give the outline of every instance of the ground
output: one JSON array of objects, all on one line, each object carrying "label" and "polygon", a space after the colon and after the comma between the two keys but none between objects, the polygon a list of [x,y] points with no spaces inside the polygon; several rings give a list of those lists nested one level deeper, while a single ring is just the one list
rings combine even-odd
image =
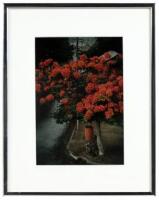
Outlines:
[{"label": "ground", "polygon": [[[37,164],[42,165],[50,165],[59,164],[57,165],[66,164],[123,164],[123,131],[121,127],[102,123],[101,127],[102,131],[102,140],[105,152],[104,157],[92,157],[85,154],[84,126],[82,122],[79,125],[79,129],[75,136],[72,139],[69,144],[69,153],[67,148],[75,123],[67,124],[57,124],[54,118],[49,116],[42,120],[37,124],[37,142],[36,146],[37,154]],[[74,155],[72,156],[69,155]]]},{"label": "ground", "polygon": [[[84,138],[84,124],[82,123],[79,124],[79,129],[70,142],[69,147],[72,157],[73,156],[77,159],[79,158],[87,161],[87,163],[94,164],[123,164],[123,130],[121,127],[107,124],[106,123],[102,123],[101,125],[102,135],[101,133],[102,139],[102,141],[104,149],[104,155],[102,156],[91,156],[86,153],[86,149],[85,146],[86,142]],[[96,130],[93,131],[96,132]]]}]

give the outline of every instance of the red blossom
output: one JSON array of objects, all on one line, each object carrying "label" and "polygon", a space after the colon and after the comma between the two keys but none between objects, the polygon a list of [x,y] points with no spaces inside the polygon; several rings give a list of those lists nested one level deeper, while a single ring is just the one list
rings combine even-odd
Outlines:
[{"label": "red blossom", "polygon": [[113,108],[114,107],[114,103],[112,102],[108,102],[108,108]]},{"label": "red blossom", "polygon": [[109,52],[107,52],[103,54],[103,56],[105,59],[106,60],[110,59],[110,57],[111,57]]},{"label": "red blossom", "polygon": [[113,92],[111,88],[108,88],[106,91],[106,95],[109,97],[111,97],[113,94]]},{"label": "red blossom", "polygon": [[54,96],[52,94],[48,94],[45,98],[47,102],[50,102],[54,100]]},{"label": "red blossom", "polygon": [[61,75],[65,78],[69,79],[71,71],[70,70],[68,67],[65,67],[61,69]]},{"label": "red blossom", "polygon": [[88,111],[87,110],[84,116],[84,117],[86,121],[90,121],[92,118],[94,114],[93,111],[89,110]]},{"label": "red blossom", "polygon": [[95,93],[92,99],[92,101],[94,104],[97,103],[100,97],[99,97],[98,93]]},{"label": "red blossom", "polygon": [[85,62],[81,60],[79,60],[78,63],[78,67],[82,67],[81,68],[85,67]]},{"label": "red blossom", "polygon": [[36,92],[39,93],[41,92],[41,84],[38,84],[37,82],[36,87]]},{"label": "red blossom", "polygon": [[119,86],[114,86],[113,89],[114,92],[118,93],[120,90]]},{"label": "red blossom", "polygon": [[123,87],[123,79],[120,79],[118,83],[121,88]]},{"label": "red blossom", "polygon": [[100,64],[97,64],[93,67],[98,71],[104,71],[105,68],[103,64],[99,63]]},{"label": "red blossom", "polygon": [[53,88],[55,85],[55,81],[53,81],[50,83],[50,87]]},{"label": "red blossom", "polygon": [[107,91],[107,89],[105,85],[101,85],[97,88],[99,89],[99,93],[103,95],[106,95]]},{"label": "red blossom", "polygon": [[81,54],[83,55],[80,55],[80,60],[85,61],[87,60],[87,56],[85,54]]},{"label": "red blossom", "polygon": [[89,73],[87,76],[87,81],[89,81],[95,83],[97,80],[97,75],[92,73]]},{"label": "red blossom", "polygon": [[94,106],[92,101],[93,95],[90,95],[86,96],[86,97],[82,99],[82,101],[84,105],[84,106],[87,110],[92,109],[93,111]]},{"label": "red blossom", "polygon": [[81,75],[78,71],[77,71],[73,73],[73,75],[75,79],[79,79]]},{"label": "red blossom", "polygon": [[53,59],[49,58],[51,59],[48,59],[43,62],[43,66],[45,67],[49,65],[53,62]]},{"label": "red blossom", "polygon": [[115,59],[112,59],[107,62],[110,66],[111,66],[115,65],[117,62]]},{"label": "red blossom", "polygon": [[114,114],[113,109],[107,109],[109,110],[105,112],[105,117],[106,119],[110,119]]},{"label": "red blossom", "polygon": [[72,68],[73,69],[77,69],[78,67],[78,62],[76,61],[72,61],[70,64]]},{"label": "red blossom", "polygon": [[99,57],[98,56],[94,56],[91,58],[89,59],[95,63],[98,63],[99,61]]},{"label": "red blossom", "polygon": [[64,96],[65,92],[64,90],[61,90],[59,96],[62,97]]},{"label": "red blossom", "polygon": [[89,102],[85,102],[84,104],[86,109],[88,110],[89,109],[93,109],[94,106],[90,103]]},{"label": "red blossom", "polygon": [[60,67],[58,63],[59,62],[53,62],[54,67]]},{"label": "red blossom", "polygon": [[45,93],[46,92],[51,88],[49,86],[45,86],[44,89]]},{"label": "red blossom", "polygon": [[97,64],[94,62],[90,62],[87,64],[87,68],[95,68],[93,67]]},{"label": "red blossom", "polygon": [[96,88],[94,83],[88,83],[85,89],[85,90],[88,94],[94,91]]},{"label": "red blossom", "polygon": [[123,79],[123,76],[119,75],[117,78],[117,81],[119,81]]},{"label": "red blossom", "polygon": [[69,103],[69,102],[68,98],[64,98],[60,100],[60,103],[64,105],[68,105]]},{"label": "red blossom", "polygon": [[113,111],[117,113],[121,110],[118,109],[120,109],[118,104],[114,104],[113,110],[115,110]]},{"label": "red blossom", "polygon": [[82,102],[78,102],[80,103],[77,103],[76,107],[76,111],[80,113],[83,113],[85,110],[84,106]]},{"label": "red blossom", "polygon": [[110,52],[108,52],[104,53],[101,57],[100,55],[100,62],[103,63],[110,59],[111,57],[109,53]]},{"label": "red blossom", "polygon": [[103,112],[105,110],[105,106],[101,105],[98,105],[94,107],[94,112]]},{"label": "red blossom", "polygon": [[61,71],[60,67],[55,67],[51,72],[50,76],[51,74],[51,77],[56,77]]}]

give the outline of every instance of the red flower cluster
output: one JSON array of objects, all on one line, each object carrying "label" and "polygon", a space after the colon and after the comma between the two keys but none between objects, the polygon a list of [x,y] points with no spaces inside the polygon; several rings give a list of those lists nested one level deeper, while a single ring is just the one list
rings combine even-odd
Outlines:
[{"label": "red flower cluster", "polygon": [[85,111],[85,108],[83,103],[82,102],[78,102],[80,103],[77,103],[76,108],[77,112],[82,113]]},{"label": "red flower cluster", "polygon": [[48,59],[42,62],[40,62],[40,65],[39,63],[40,68],[41,68],[47,67],[52,64],[53,60],[54,59]]},{"label": "red flower cluster", "polygon": [[55,65],[58,64],[52,60],[54,59],[49,59],[42,61],[36,69],[36,100],[38,105],[47,105],[51,103],[54,99],[55,98],[53,94],[52,93],[52,89],[55,85],[55,81],[53,81],[52,82],[51,77],[53,73],[57,74],[57,71],[60,69],[59,66]]},{"label": "red flower cluster", "polygon": [[61,73],[64,78],[69,79],[71,71],[70,70],[69,66],[67,67],[65,67],[61,69]]},{"label": "red flower cluster", "polygon": [[48,94],[45,98],[47,102],[52,102],[54,100],[54,96],[52,94]]},{"label": "red flower cluster", "polygon": [[45,103],[52,102],[54,100],[54,96],[51,94],[49,94],[45,97],[41,97],[39,101],[40,105],[47,104]]},{"label": "red flower cluster", "polygon": [[80,76],[80,72],[76,71],[73,73],[74,78],[78,80],[79,79],[81,75]]},{"label": "red flower cluster", "polygon": [[[114,79],[110,79],[113,80],[102,84],[96,84],[88,83],[89,86],[87,90],[86,89],[87,93],[92,93],[81,100],[83,101],[81,102],[79,102],[76,107],[76,111],[84,114],[84,119],[89,119],[90,121],[93,117],[95,118],[97,113],[103,113],[103,117],[105,117],[105,119],[109,119],[118,114],[123,112],[123,101],[122,97],[123,91],[123,87],[122,83],[123,79],[121,75],[115,74],[113,74]],[[91,115],[88,117],[85,117],[87,111],[91,111]],[[112,77],[112,74],[109,75]]]},{"label": "red flower cluster", "polygon": [[51,77],[56,77],[59,73],[60,75],[61,69],[60,67],[57,67],[53,68],[50,74]]},{"label": "red flower cluster", "polygon": [[96,74],[90,73],[87,75],[87,81],[89,82],[96,83],[97,79],[98,81],[98,76]]},{"label": "red flower cluster", "polygon": [[95,88],[96,88],[94,83],[88,83],[85,89],[85,91],[89,94],[93,92],[94,90],[95,92]]},{"label": "red flower cluster", "polygon": [[104,53],[102,56],[96,56],[89,58],[85,55],[80,55],[79,59],[75,61],[71,61],[67,64],[61,66],[56,62],[52,59],[48,59],[40,63],[36,71],[36,88],[37,100],[40,105],[44,105],[49,103],[56,99],[65,110],[66,114],[68,113],[69,116],[76,116],[76,112],[81,114],[84,120],[89,121],[96,119],[100,116],[103,119],[107,120],[123,112],[123,77],[121,73],[118,69],[118,61],[122,59],[122,56],[118,54],[111,60],[112,52],[113,51]]},{"label": "red flower cluster", "polygon": [[95,113],[98,112],[103,112],[105,110],[105,106],[101,105],[97,105],[94,107],[94,111]]},{"label": "red flower cluster", "polygon": [[69,103],[69,102],[68,98],[64,98],[60,100],[60,103],[64,105],[68,105]]}]

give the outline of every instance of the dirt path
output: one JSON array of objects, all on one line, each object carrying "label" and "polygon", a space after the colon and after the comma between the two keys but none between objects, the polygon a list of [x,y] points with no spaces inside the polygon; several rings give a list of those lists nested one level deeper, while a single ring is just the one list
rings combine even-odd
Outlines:
[{"label": "dirt path", "polygon": [[[59,165],[64,164],[68,165],[72,164],[123,164],[123,131],[121,127],[111,125],[104,123],[101,124],[102,136],[102,140],[104,148],[105,153],[103,157],[91,157],[86,154],[84,135],[84,124],[80,122],[78,131],[71,140],[70,145],[69,143],[69,148],[71,155],[76,156],[74,157],[70,156],[67,147],[70,137],[74,128],[74,123],[68,124],[57,124],[54,118],[48,115],[47,117],[40,122],[37,126],[36,142],[37,158],[37,164],[42,165]],[[50,112],[54,109],[54,104],[50,110]],[[96,128],[94,130],[96,133]]]}]

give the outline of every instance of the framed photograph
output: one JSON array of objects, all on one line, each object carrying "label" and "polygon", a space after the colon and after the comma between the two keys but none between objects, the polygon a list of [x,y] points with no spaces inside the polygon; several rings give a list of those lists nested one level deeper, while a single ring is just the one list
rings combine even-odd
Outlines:
[{"label": "framed photograph", "polygon": [[121,195],[155,195],[155,32],[155,4],[116,4],[90,3],[74,4],[70,3],[50,4],[8,4],[4,5],[4,195],[11,195]]}]

